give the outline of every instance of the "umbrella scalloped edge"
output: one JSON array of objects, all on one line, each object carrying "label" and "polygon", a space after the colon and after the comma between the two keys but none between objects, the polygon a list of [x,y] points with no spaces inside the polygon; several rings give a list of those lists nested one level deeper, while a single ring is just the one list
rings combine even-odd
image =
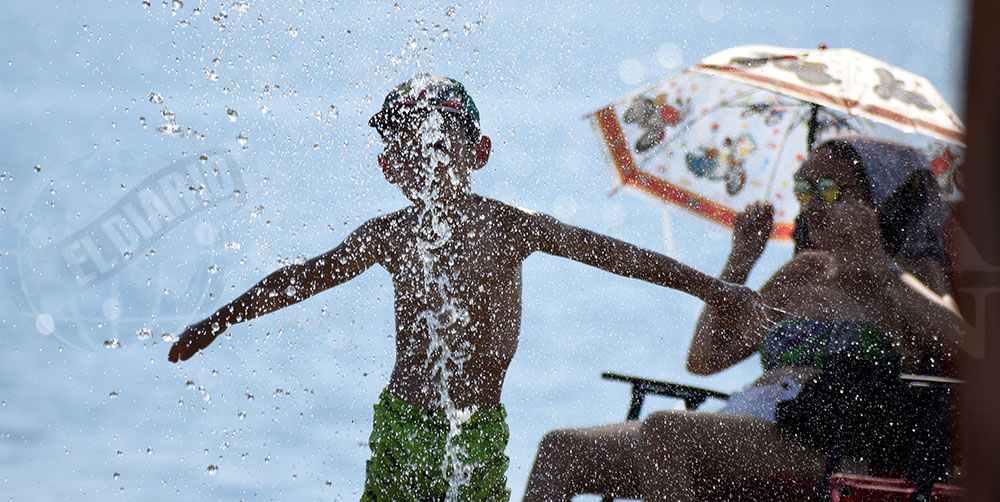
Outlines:
[{"label": "umbrella scalloped edge", "polygon": [[[614,105],[610,105],[591,114],[592,123],[600,136],[609,156],[609,160],[622,185],[630,186],[635,189],[676,205],[716,223],[729,227],[733,226],[737,211],[694,193],[651,174],[641,171],[637,168],[623,131]],[[791,240],[793,224],[780,222],[775,224],[771,238],[779,240]]]}]

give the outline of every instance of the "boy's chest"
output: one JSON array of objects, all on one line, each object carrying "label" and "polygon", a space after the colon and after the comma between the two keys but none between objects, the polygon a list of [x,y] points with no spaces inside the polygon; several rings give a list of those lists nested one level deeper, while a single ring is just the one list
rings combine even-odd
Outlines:
[{"label": "boy's chest", "polygon": [[415,231],[400,232],[393,241],[386,266],[397,284],[409,284],[432,283],[446,281],[454,285],[485,285],[498,280],[507,280],[512,274],[519,273],[523,258],[511,244],[511,236],[487,225],[458,227],[444,235],[428,232],[419,233]]}]

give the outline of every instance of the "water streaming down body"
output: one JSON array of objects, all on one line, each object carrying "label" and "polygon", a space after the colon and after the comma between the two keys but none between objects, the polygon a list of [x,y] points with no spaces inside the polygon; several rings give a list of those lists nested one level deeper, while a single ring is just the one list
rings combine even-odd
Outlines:
[{"label": "water streaming down body", "polygon": [[[438,204],[436,194],[441,188],[437,183],[429,182],[424,184],[418,196],[425,202],[418,217],[419,237],[417,244],[425,294],[440,301],[440,308],[429,307],[418,316],[418,322],[425,323],[429,337],[428,351],[425,364],[432,368],[440,409],[444,410],[449,424],[441,470],[449,485],[445,500],[454,501],[458,499],[459,488],[469,482],[472,467],[462,460],[467,456],[463,448],[455,443],[462,425],[477,411],[473,408],[457,409],[450,393],[448,382],[454,375],[463,373],[463,365],[469,358],[467,348],[455,340],[449,340],[448,333],[453,328],[460,329],[469,323],[469,312],[451,293],[451,277],[440,265],[449,258],[439,251],[452,237],[452,224],[443,215],[444,208]],[[432,111],[418,129],[420,155],[428,161],[422,164],[426,170],[427,180],[434,179],[433,173],[441,166],[449,163],[451,147],[449,139],[443,131],[444,120],[439,111]]]}]

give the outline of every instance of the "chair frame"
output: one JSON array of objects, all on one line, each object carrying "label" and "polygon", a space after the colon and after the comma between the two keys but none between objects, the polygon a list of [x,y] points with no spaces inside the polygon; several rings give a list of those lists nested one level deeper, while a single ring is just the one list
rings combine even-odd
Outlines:
[{"label": "chair frame", "polygon": [[[942,377],[903,374],[901,379],[914,387],[926,389],[928,393],[926,411],[917,431],[917,437],[903,473],[903,481],[913,484],[913,491],[910,497],[911,502],[929,501],[936,482],[946,473],[951,459],[948,439],[945,435],[945,420],[954,409],[961,380]],[[647,395],[656,395],[682,400],[687,411],[695,410],[710,398],[728,400],[729,394],[699,387],[607,372],[603,372],[603,379],[631,384],[631,398],[626,417],[627,422],[638,420]],[[830,456],[823,480],[816,487],[816,500],[823,502],[832,500],[831,479],[836,474],[842,460],[841,456]],[[605,496],[603,502],[612,502],[612,498]]]}]

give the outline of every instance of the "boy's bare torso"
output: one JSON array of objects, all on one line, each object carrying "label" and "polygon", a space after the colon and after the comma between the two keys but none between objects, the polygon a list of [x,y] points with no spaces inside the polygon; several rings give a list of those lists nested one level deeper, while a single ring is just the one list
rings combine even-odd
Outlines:
[{"label": "boy's bare torso", "polygon": [[545,218],[478,195],[471,195],[460,216],[449,213],[450,218],[444,221],[452,235],[446,240],[423,224],[419,208],[412,206],[374,220],[372,239],[378,243],[377,261],[392,275],[395,294],[396,360],[387,390],[395,396],[427,409],[440,409],[443,402],[439,387],[442,377],[435,365],[443,355],[441,346],[432,350],[432,337],[438,336],[451,353],[447,368],[451,374],[447,377],[448,399],[459,409],[475,406],[479,409],[498,406],[505,373],[517,348],[521,314],[521,263],[538,247],[533,244],[538,219]]}]

